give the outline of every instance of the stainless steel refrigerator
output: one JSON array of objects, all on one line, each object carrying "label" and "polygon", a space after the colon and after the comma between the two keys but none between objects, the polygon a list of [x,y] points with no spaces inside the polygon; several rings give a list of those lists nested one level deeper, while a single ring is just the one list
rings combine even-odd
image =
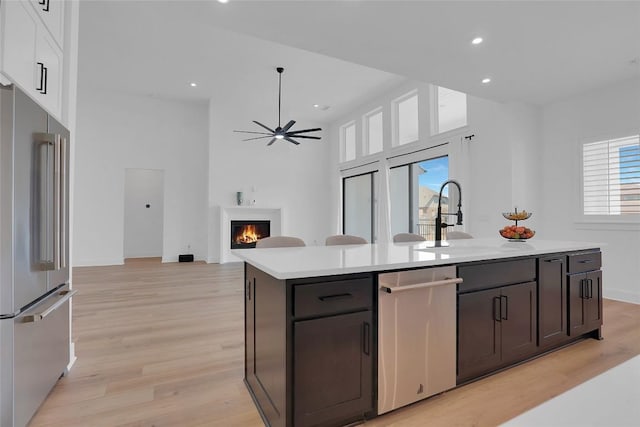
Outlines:
[{"label": "stainless steel refrigerator", "polygon": [[69,201],[69,132],[37,104],[15,86],[0,86],[0,423],[0,427],[22,427],[27,424],[61,375],[65,374],[69,361],[70,333],[69,302],[74,291],[69,291]]}]

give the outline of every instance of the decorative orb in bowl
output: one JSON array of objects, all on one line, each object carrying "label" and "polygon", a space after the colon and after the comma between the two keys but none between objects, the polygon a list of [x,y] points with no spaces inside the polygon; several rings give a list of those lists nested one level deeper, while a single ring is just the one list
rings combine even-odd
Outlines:
[{"label": "decorative orb in bowl", "polygon": [[525,210],[518,212],[517,210],[514,212],[502,213],[503,217],[509,220],[513,220],[518,221],[525,220],[531,217],[532,213]]},{"label": "decorative orb in bowl", "polygon": [[531,238],[535,235],[535,231],[532,230],[526,227],[512,225],[506,226],[502,229],[499,230],[499,234],[504,238],[509,239],[509,241],[524,241]]}]

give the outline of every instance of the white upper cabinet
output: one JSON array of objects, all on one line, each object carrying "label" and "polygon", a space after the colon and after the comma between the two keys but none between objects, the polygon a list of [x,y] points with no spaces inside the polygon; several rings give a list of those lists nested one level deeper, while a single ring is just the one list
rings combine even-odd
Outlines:
[{"label": "white upper cabinet", "polygon": [[37,12],[44,24],[51,34],[54,40],[61,49],[63,45],[63,32],[64,26],[63,22],[64,16],[64,1],[60,0],[29,0]]},{"label": "white upper cabinet", "polygon": [[19,84],[26,91],[35,90],[36,70],[34,61],[38,22],[31,10],[29,4],[19,1],[5,1],[1,3],[2,35],[2,71],[14,82]]},{"label": "white upper cabinet", "polygon": [[59,120],[62,114],[63,54],[63,1],[57,0],[6,0],[0,2],[1,36],[2,49],[0,61],[0,72],[12,82],[19,86]]}]

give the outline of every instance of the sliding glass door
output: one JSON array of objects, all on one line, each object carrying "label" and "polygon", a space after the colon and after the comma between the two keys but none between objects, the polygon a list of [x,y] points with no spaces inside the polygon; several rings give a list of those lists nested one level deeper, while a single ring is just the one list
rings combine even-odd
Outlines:
[{"label": "sliding glass door", "polygon": [[376,171],[345,178],[343,180],[343,233],[362,237],[371,242],[375,242],[375,204],[376,182],[378,173]]},{"label": "sliding glass door", "polygon": [[[435,238],[435,220],[438,203],[438,196],[441,185],[448,179],[448,156],[437,157],[400,166],[390,169],[389,180],[391,230],[392,235],[409,232],[419,234],[431,241]],[[443,191],[442,206],[443,213],[448,211],[448,187]]]}]

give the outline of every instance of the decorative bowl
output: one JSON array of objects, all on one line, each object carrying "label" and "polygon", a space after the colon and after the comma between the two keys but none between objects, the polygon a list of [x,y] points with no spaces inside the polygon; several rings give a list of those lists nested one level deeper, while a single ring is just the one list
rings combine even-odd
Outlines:
[{"label": "decorative bowl", "polygon": [[526,227],[514,226],[505,226],[504,228],[499,230],[499,234],[510,241],[518,241],[516,242],[524,241],[531,238],[535,235],[535,231],[532,230]]},{"label": "decorative bowl", "polygon": [[517,212],[519,211],[504,213],[502,213],[503,217],[509,220],[519,221],[524,220],[525,220],[531,217],[532,213],[524,210],[520,212]]}]

